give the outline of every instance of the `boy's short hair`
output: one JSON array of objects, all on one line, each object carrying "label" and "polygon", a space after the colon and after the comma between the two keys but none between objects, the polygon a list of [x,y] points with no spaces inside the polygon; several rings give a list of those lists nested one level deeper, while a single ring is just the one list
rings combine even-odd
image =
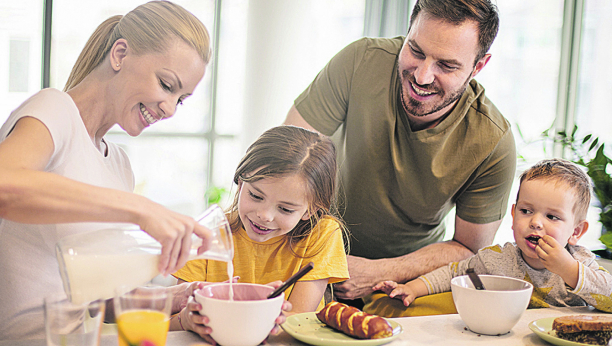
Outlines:
[{"label": "boy's short hair", "polygon": [[[520,177],[520,185],[524,182],[539,179],[544,179],[567,184],[570,188],[574,190],[575,200],[573,211],[578,220],[584,220],[586,217],[591,197],[591,183],[590,179],[584,171],[575,164],[567,160],[555,158],[553,159],[547,159],[540,161],[522,173]],[[517,195],[517,200],[520,193],[520,186]]]}]

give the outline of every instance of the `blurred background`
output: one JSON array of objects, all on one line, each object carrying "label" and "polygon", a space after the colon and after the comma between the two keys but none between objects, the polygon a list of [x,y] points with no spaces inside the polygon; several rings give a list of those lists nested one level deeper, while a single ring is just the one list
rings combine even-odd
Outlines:
[{"label": "blurred background", "polygon": [[[172,209],[196,217],[210,202],[218,202],[225,208],[235,191],[232,181],[234,169],[250,143],[268,128],[281,124],[294,100],[308,85],[333,55],[349,43],[363,36],[391,37],[406,34],[413,0],[175,0],[196,15],[208,28],[213,39],[214,57],[194,95],[185,101],[173,118],[156,124],[134,139],[118,128],[112,130],[107,139],[122,145],[130,157],[137,183],[136,191]],[[499,34],[491,49],[492,59],[476,79],[485,87],[488,96],[512,124],[517,144],[518,162],[517,175],[540,158],[567,155],[543,139],[541,134],[578,127],[578,136],[592,134],[608,144],[612,142],[612,58],[612,24],[612,2],[608,0],[497,0],[501,20]],[[18,1],[0,0],[0,123],[22,102],[43,87],[63,88],[73,64],[87,39],[99,23],[112,15],[124,14],[143,2],[134,0],[24,0]],[[592,248],[599,247],[598,209],[595,204],[590,215],[591,227],[582,243]],[[494,243],[512,241],[511,220],[508,213]],[[516,186],[510,198],[510,206],[516,198]],[[453,237],[451,226],[447,237]]]}]

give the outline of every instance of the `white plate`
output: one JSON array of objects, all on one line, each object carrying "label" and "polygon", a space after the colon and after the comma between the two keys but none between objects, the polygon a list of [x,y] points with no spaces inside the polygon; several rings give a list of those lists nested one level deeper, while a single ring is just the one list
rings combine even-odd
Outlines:
[{"label": "white plate", "polygon": [[541,338],[546,341],[552,344],[560,346],[593,346],[588,344],[575,342],[567,340],[562,339],[556,336],[556,332],[552,330],[552,326],[553,322],[556,317],[549,317],[536,320],[529,323],[529,328]]},{"label": "white plate", "polygon": [[296,339],[312,345],[327,346],[341,345],[350,346],[382,345],[390,342],[399,336],[403,331],[400,324],[391,320],[387,320],[393,329],[393,335],[387,338],[375,339],[360,339],[354,338],[327,326],[318,319],[315,312],[310,312],[293,315],[288,317],[285,323],[281,325],[282,329]]}]

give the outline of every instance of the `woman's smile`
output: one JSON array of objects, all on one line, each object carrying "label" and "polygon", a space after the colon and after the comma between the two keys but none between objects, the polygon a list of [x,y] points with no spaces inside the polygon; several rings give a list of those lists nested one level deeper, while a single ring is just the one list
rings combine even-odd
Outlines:
[{"label": "woman's smile", "polygon": [[142,117],[145,122],[145,125],[148,126],[162,119],[162,117],[158,118],[156,116],[154,112],[150,111],[149,110],[145,105],[141,103],[140,106],[140,112]]}]

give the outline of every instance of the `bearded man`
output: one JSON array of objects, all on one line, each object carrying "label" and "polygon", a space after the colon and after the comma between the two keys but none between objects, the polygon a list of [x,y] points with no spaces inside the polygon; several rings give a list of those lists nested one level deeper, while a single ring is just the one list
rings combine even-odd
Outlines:
[{"label": "bearded man", "polygon": [[[348,260],[350,280],[334,285],[336,298],[352,300],[371,294],[374,284],[387,280],[405,282],[448,263],[465,259],[481,248],[491,244],[507,208],[509,194],[515,174],[516,156],[514,140],[509,123],[485,95],[484,89],[474,78],[492,58],[488,51],[498,31],[499,19],[496,6],[488,0],[418,0],[412,12],[406,37],[386,38],[363,38],[347,46],[330,61],[306,90],[296,99],[285,120],[285,124],[306,127],[334,137],[338,146],[340,169],[339,199],[344,219],[352,235]],[[442,242],[445,232],[444,219],[454,206],[456,211],[453,239]]]}]

